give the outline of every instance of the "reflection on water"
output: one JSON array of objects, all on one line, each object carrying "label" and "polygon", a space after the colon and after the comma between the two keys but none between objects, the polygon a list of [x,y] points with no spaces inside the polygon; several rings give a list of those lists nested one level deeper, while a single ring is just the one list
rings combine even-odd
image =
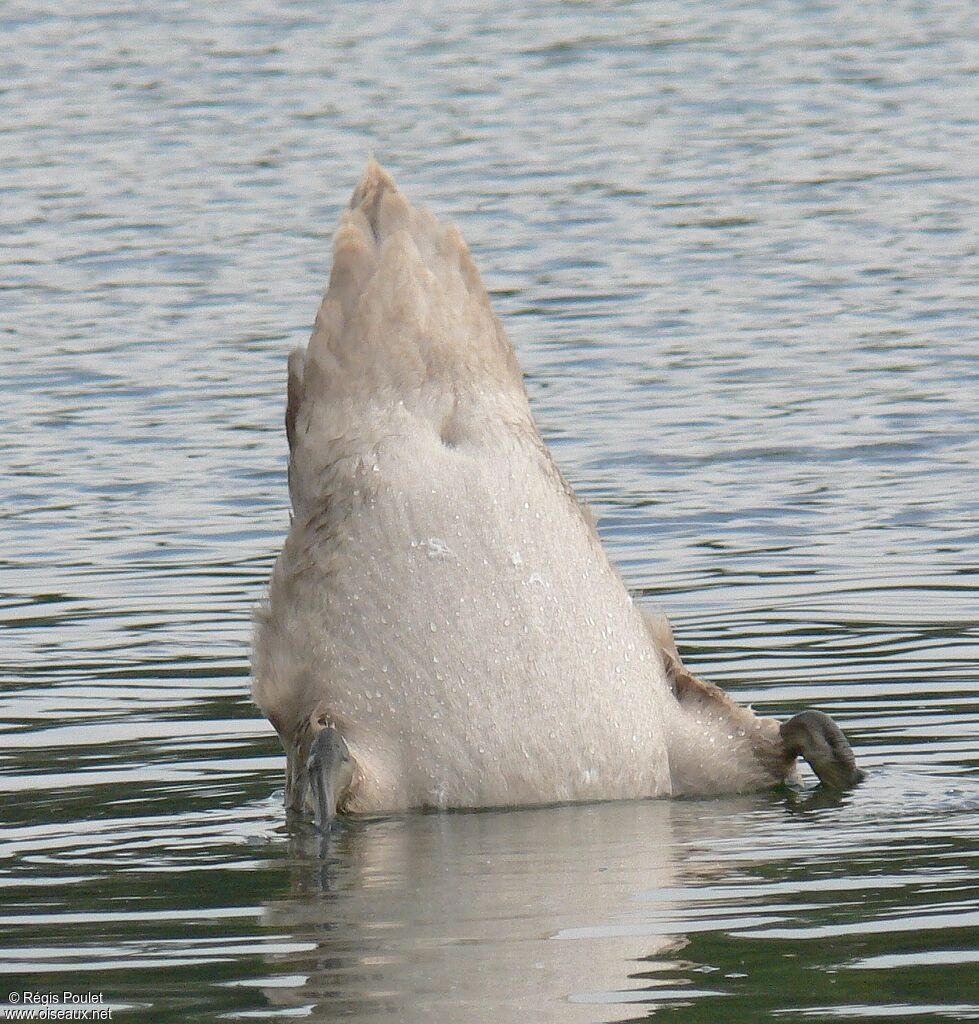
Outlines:
[{"label": "reflection on water", "polygon": [[[0,7],[0,388],[0,621],[4,672],[0,703],[0,990],[96,991],[137,1020],[644,1020],[979,1019],[974,980],[979,960],[979,738],[976,466],[979,456],[977,335],[977,43],[969,4],[483,4],[245,3],[229,6],[12,2]],[[307,828],[283,821],[281,749],[247,697],[249,622],[287,525],[282,416],[285,352],[305,338],[328,272],[331,225],[372,149],[412,194],[460,222],[521,356],[535,412],[560,464],[591,505],[615,560],[643,602],[670,612],[685,661],[761,711],[782,716],[819,705],[847,728],[869,778],[840,803],[796,794],[355,822],[324,852]]]},{"label": "reflection on water", "polygon": [[[271,956],[276,984],[265,992],[275,1006],[309,1009],[317,1019],[488,1021],[507,1019],[546,1021],[632,1020],[652,1011],[686,1020],[749,1019],[766,1013],[867,1012],[886,994],[943,1002],[958,972],[962,994],[979,955],[973,947],[979,913],[962,913],[961,893],[974,887],[977,854],[969,836],[979,824],[979,790],[966,801],[961,794],[920,793],[921,806],[894,781],[875,780],[852,798],[815,810],[797,810],[791,797],[588,806],[515,813],[417,817],[347,829],[324,854],[315,839],[295,841],[295,875],[289,898],[268,904],[266,921],[309,943],[305,951]],[[847,836],[875,828],[881,814],[892,822],[886,837],[857,856]],[[888,960],[897,933],[908,933],[925,950]],[[930,828],[936,800],[944,803],[945,823]],[[942,967],[908,980],[907,966]],[[296,972],[288,984],[284,978],[286,964]]]},{"label": "reflection on water", "polygon": [[37,826],[4,830],[3,862],[21,866],[6,878],[5,934],[12,937],[29,927],[32,947],[3,950],[8,981],[29,975],[38,988],[72,978],[107,989],[118,1006],[157,1002],[154,1019],[177,1019],[201,1005],[253,1020],[292,1010],[317,1020],[632,1021],[652,1011],[686,1020],[755,1019],[768,1015],[915,1016],[933,1006],[964,1020],[979,1014],[973,998],[951,1007],[949,993],[971,994],[976,961],[979,788],[943,777],[876,770],[854,794],[818,805],[796,793],[723,800],[626,803],[473,814],[423,815],[353,822],[325,841],[307,827],[272,828],[278,805],[265,800],[209,812],[108,818],[71,830]]},{"label": "reflection on water", "polygon": [[627,901],[640,888],[658,888],[674,883],[669,805],[661,802],[630,809],[621,807],[563,808],[526,812],[414,817],[345,831],[325,857],[314,843],[297,843],[296,874],[290,898],[268,904],[266,921],[309,940],[309,951],[286,958],[304,979],[297,987],[277,987],[266,993],[276,1005],[306,1007],[321,1004],[325,1016],[344,1012],[365,1020],[590,1020],[593,1010],[568,1005],[554,994],[576,991],[583,977],[606,989],[623,984],[622,964],[675,946],[673,938],[606,935],[595,941],[560,941],[582,923],[602,920],[610,907]]}]

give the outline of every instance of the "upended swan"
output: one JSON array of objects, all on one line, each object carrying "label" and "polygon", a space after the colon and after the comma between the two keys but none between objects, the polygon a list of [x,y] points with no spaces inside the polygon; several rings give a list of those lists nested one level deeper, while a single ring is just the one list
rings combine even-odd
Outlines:
[{"label": "upended swan", "polygon": [[337,229],[332,274],[308,346],[289,356],[286,424],[292,521],[255,626],[252,694],[280,736],[287,756],[286,807],[314,812],[321,829],[339,812],[478,808],[756,790],[785,780],[802,754],[826,785],[845,789],[859,777],[849,745],[830,717],[806,711],[784,724],[756,715],[684,669],[666,620],[643,615],[605,555],[594,526],[550,457],[533,419],[515,352],[494,312],[459,230],[410,205],[387,172],[371,160]]}]

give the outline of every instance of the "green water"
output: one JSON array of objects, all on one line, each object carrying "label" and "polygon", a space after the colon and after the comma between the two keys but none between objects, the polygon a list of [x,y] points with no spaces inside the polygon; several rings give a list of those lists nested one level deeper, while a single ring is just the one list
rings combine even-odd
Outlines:
[{"label": "green water", "polygon": [[[977,33],[969,4],[463,4],[46,5],[21,1],[0,6],[0,453],[0,679],[0,994],[100,991],[120,1021],[544,1021],[979,1020],[979,612],[976,468],[979,463]],[[562,469],[593,509],[609,551],[643,604],[669,613],[686,663],[760,711],[782,717],[818,705],[844,725],[869,776],[838,803],[784,791],[735,800],[678,801],[356,821],[327,844],[282,813],[283,760],[275,736],[248,699],[249,622],[288,524],[282,420],[286,352],[305,339],[328,274],[331,230],[370,150],[390,166],[410,195],[460,223],[522,361],[535,413]]]}]

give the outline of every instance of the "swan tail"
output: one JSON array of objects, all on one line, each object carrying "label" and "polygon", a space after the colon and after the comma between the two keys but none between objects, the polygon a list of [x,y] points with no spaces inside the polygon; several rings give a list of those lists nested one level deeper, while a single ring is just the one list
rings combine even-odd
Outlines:
[{"label": "swan tail", "polygon": [[492,311],[486,291],[463,238],[455,225],[442,225],[425,209],[412,207],[389,174],[373,158],[369,163],[337,228],[331,277],[301,366],[297,356],[290,370],[290,386],[295,381],[295,396],[289,396],[294,439],[303,404],[366,392],[375,398],[387,389],[398,399],[430,382],[445,388],[468,381],[522,389],[522,377],[512,346]]},{"label": "swan tail", "polygon": [[389,175],[371,159],[336,229],[332,273],[307,346],[290,354],[285,424],[290,448],[289,483],[294,513],[303,519],[332,500],[334,516],[340,515],[343,502],[361,490],[355,479],[359,465],[379,465],[378,448],[385,446],[407,465],[435,467],[424,460],[468,444],[498,443],[500,436],[513,437],[490,428],[501,423],[519,430],[520,439],[543,451],[531,416],[519,364],[504,330],[491,310],[489,298],[464,240],[455,225],[439,223],[428,210],[411,205]]}]

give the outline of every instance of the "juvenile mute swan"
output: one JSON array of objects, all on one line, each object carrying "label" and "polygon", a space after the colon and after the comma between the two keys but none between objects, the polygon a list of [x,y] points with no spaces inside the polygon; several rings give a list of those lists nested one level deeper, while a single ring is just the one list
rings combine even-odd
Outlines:
[{"label": "juvenile mute swan", "polygon": [[470,808],[743,791],[770,786],[789,775],[799,754],[807,758],[825,783],[844,788],[858,778],[849,745],[827,715],[807,711],[783,726],[735,705],[720,689],[695,678],[681,665],[667,621],[643,617],[609,563],[596,531],[544,446],[529,407],[519,365],[459,231],[409,204],[384,169],[371,161],[337,229],[332,275],[307,348],[289,355],[286,422],[293,520],[256,623],[253,654],[254,698],[277,730],[287,753],[286,806],[314,811],[321,828],[337,813],[432,808]]}]

